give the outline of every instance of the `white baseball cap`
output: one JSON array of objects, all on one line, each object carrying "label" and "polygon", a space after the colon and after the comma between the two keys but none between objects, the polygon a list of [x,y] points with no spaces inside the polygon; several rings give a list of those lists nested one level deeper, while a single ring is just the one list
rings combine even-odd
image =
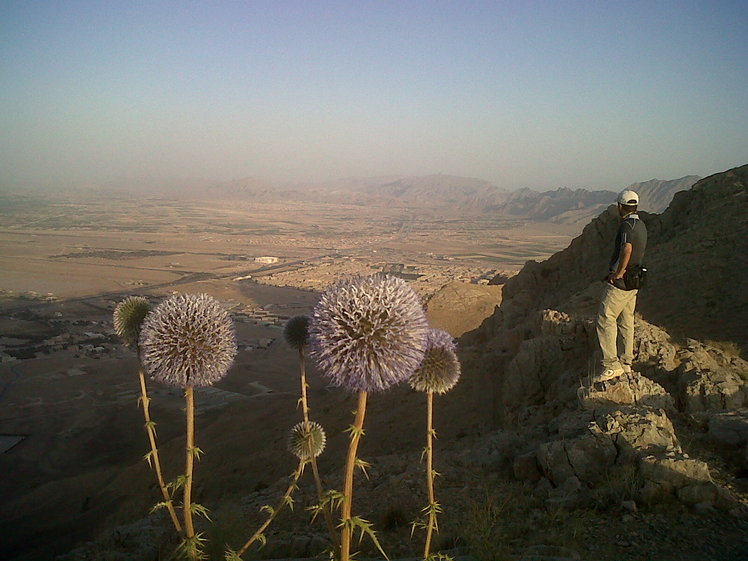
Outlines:
[{"label": "white baseball cap", "polygon": [[639,197],[637,193],[631,190],[626,189],[622,191],[618,196],[616,201],[618,204],[629,205],[639,205]]}]

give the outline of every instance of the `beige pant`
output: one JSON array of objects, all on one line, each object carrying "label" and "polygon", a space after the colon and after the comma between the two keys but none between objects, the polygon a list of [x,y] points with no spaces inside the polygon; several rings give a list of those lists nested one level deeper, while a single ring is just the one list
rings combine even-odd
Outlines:
[{"label": "beige pant", "polygon": [[[602,369],[615,368],[620,368],[624,365],[631,366],[633,359],[634,335],[634,312],[638,290],[623,290],[606,283],[603,293],[598,315],[596,326],[599,344],[602,352]],[[621,353],[619,358],[619,348]]]}]

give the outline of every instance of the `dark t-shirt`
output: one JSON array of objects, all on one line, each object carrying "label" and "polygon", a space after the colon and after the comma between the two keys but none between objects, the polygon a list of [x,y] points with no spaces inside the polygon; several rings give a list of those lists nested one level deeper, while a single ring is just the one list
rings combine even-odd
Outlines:
[{"label": "dark t-shirt", "polygon": [[618,262],[623,244],[628,243],[632,243],[632,254],[629,261],[629,265],[642,265],[647,242],[647,230],[642,220],[640,220],[637,214],[630,214],[620,224],[616,238],[614,252],[611,258],[610,263],[609,270],[614,272],[617,268]]}]

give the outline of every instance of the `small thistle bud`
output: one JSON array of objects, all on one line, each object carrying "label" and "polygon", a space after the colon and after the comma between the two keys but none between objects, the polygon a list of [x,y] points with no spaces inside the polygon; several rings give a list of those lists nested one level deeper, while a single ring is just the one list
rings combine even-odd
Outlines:
[{"label": "small thistle bud", "polygon": [[236,340],[231,318],[215,299],[206,294],[188,295],[177,294],[166,299],[147,316],[142,328],[139,342],[142,362],[145,369],[153,378],[164,384],[183,388],[187,386],[200,387],[210,386],[225,376],[237,352]]},{"label": "small thistle bud", "polygon": [[122,340],[125,345],[130,348],[136,348],[138,341],[141,327],[146,316],[151,308],[146,298],[138,296],[129,296],[116,305],[113,315],[113,323],[115,331]]},{"label": "small thistle bud", "polygon": [[415,292],[401,279],[387,275],[378,274],[370,276],[359,276],[339,281],[325,291],[314,309],[310,324],[310,353],[332,385],[355,391],[382,391],[409,378],[421,362],[425,348],[427,323],[423,309]]},{"label": "small thistle bud", "polygon": [[456,348],[451,335],[444,331],[436,329],[429,329],[427,336],[426,349],[423,361],[410,380],[410,384],[413,389],[423,392],[432,392],[440,394],[446,393],[457,383],[461,371],[460,364],[455,352]]},{"label": "small thistle bud", "polygon": [[305,315],[298,315],[291,318],[287,323],[284,330],[284,336],[287,343],[293,348],[300,349],[306,345],[308,341],[308,336],[309,317]]},{"label": "small thistle bud", "polygon": [[305,428],[306,422],[300,422],[291,429],[288,444],[289,451],[301,460],[307,460],[318,457],[324,450],[326,442],[326,435],[322,426],[318,422],[310,421],[308,430]]}]

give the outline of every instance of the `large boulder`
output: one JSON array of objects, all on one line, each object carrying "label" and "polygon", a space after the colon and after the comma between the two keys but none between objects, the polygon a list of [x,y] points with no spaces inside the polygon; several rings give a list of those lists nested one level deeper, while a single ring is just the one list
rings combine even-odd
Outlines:
[{"label": "large boulder", "polygon": [[671,411],[675,410],[674,401],[662,386],[636,372],[632,372],[623,375],[619,378],[600,383],[580,387],[578,394],[581,403],[584,408],[591,409],[610,407],[616,408],[622,405],[639,405]]},{"label": "large boulder", "polygon": [[711,346],[689,339],[686,347],[680,354],[682,363],[678,369],[678,387],[683,408],[690,413],[709,410],[740,409],[748,400],[748,393],[745,387],[748,376],[748,363],[736,356],[730,356]]}]

